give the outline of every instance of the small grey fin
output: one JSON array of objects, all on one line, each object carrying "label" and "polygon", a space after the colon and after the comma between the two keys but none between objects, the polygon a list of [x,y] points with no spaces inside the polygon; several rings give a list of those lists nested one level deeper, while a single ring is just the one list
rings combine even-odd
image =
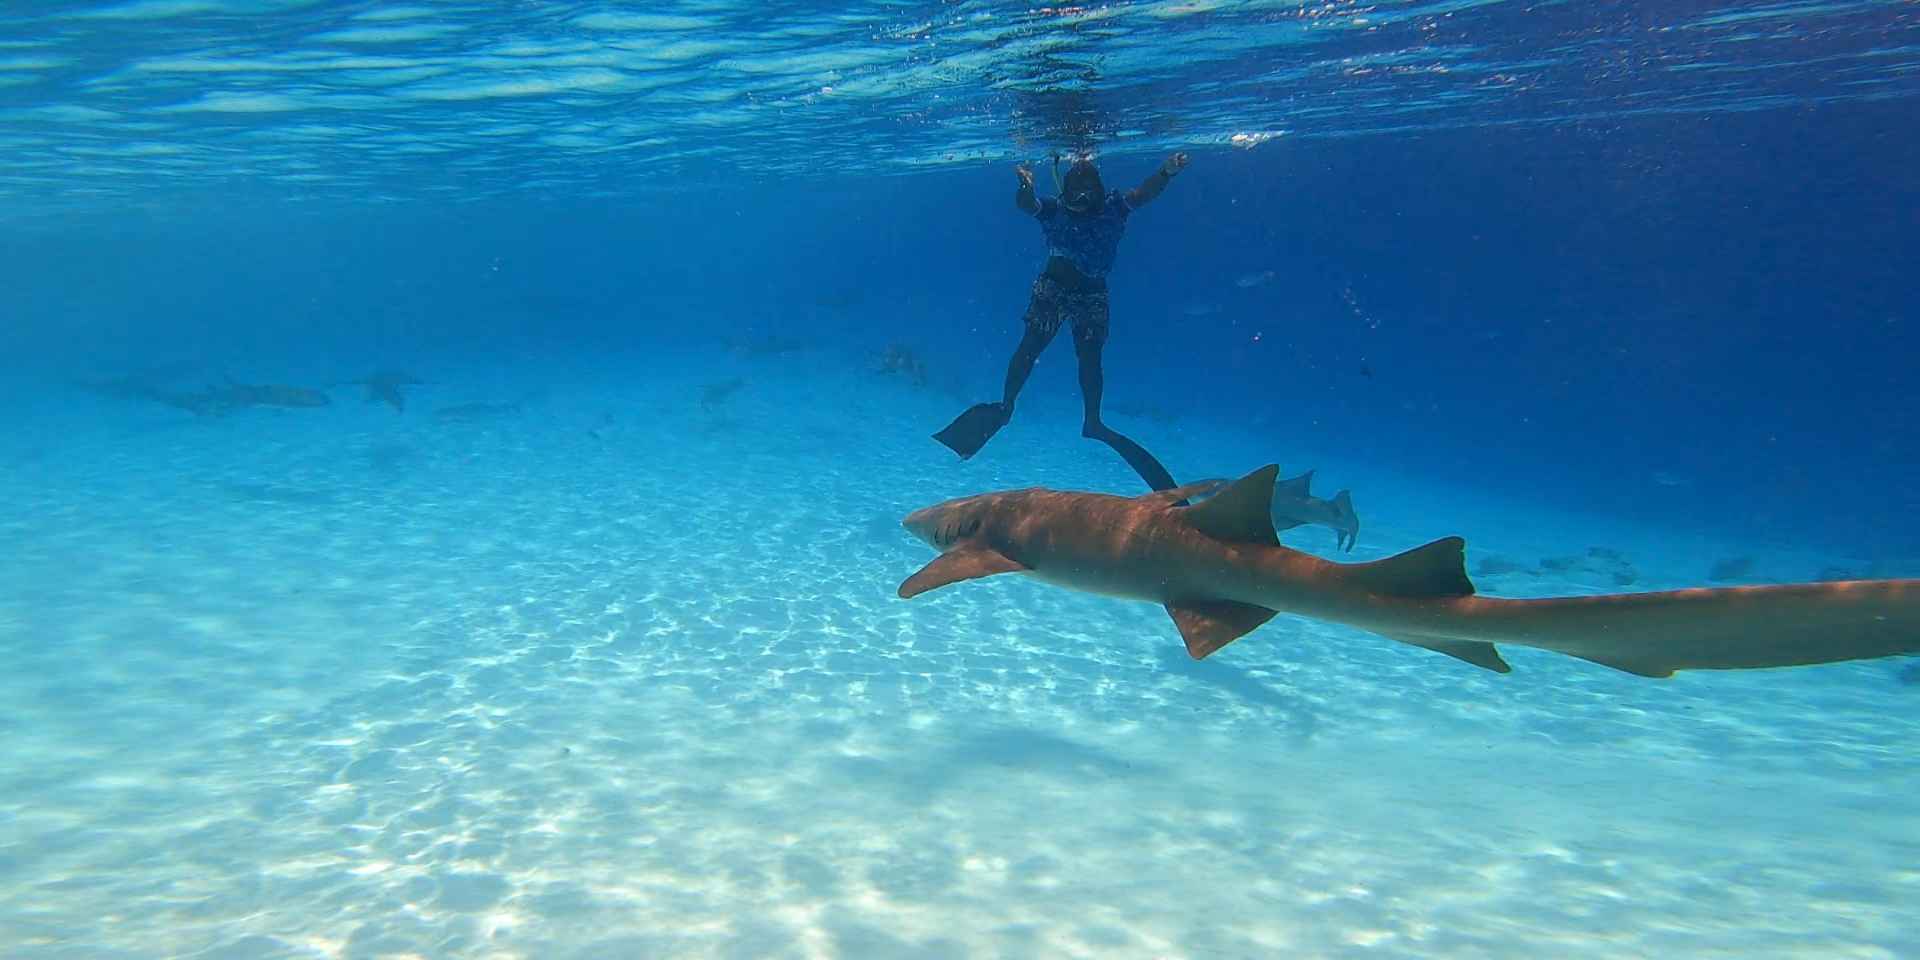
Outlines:
[{"label": "small grey fin", "polygon": [[1384,559],[1346,566],[1342,568],[1357,586],[1380,595],[1405,598],[1438,598],[1471,596],[1476,591],[1464,567],[1464,539],[1457,537],[1447,537]]},{"label": "small grey fin", "polygon": [[1389,639],[1435,651],[1484,669],[1503,674],[1511,672],[1511,667],[1500,655],[1492,642],[1398,634],[1385,634]]},{"label": "small grey fin", "polygon": [[1337,516],[1343,520],[1351,520],[1357,524],[1357,517],[1353,509],[1350,491],[1346,490],[1341,490],[1329,501]]},{"label": "small grey fin", "polygon": [[1340,490],[1330,502],[1339,524],[1337,532],[1337,544],[1342,545],[1344,550],[1351,551],[1357,540],[1359,521],[1352,504],[1351,496],[1349,490]]},{"label": "small grey fin", "polygon": [[1623,659],[1577,654],[1569,654],[1584,660],[1613,669],[1643,677],[1658,679],[1671,678],[1675,669],[1654,664],[1638,662]]},{"label": "small grey fin", "polygon": [[1276,497],[1284,496],[1300,499],[1305,499],[1310,497],[1311,482],[1314,471],[1309,470],[1299,476],[1294,478],[1279,481],[1276,485]]},{"label": "small grey fin", "polygon": [[1184,516],[1194,527],[1216,539],[1229,542],[1278,545],[1271,513],[1277,465],[1269,464],[1241,478],[1206,500],[1184,510]]},{"label": "small grey fin", "polygon": [[1202,659],[1264,624],[1276,615],[1276,611],[1234,601],[1215,600],[1211,601],[1186,601],[1168,604],[1166,608],[1178,627],[1191,657],[1196,660]]},{"label": "small grey fin", "polygon": [[902,598],[911,598],[925,592],[958,582],[1005,573],[1026,571],[1026,567],[985,546],[967,545],[953,549],[936,558],[901,584],[897,594]]}]

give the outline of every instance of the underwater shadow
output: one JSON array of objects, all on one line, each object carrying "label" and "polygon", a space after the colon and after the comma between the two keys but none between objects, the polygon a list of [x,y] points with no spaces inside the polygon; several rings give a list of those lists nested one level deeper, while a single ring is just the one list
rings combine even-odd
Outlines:
[{"label": "underwater shadow", "polygon": [[1157,664],[1163,671],[1213,686],[1247,702],[1280,711],[1286,718],[1286,728],[1302,740],[1312,737],[1318,726],[1317,714],[1301,698],[1291,697],[1239,668],[1217,661],[1195,661],[1181,649],[1163,647],[1156,650]]},{"label": "underwater shadow", "polygon": [[867,759],[849,760],[838,764],[843,774],[899,790],[904,796],[919,797],[945,790],[981,775],[990,777],[1011,772],[1048,776],[1064,781],[1082,783],[1104,780],[1164,776],[1165,768],[1158,764],[1131,759],[1103,748],[1036,729],[1004,725],[965,733],[938,749],[917,754],[905,763],[881,763]]},{"label": "underwater shadow", "polygon": [[248,503],[316,507],[335,506],[341,502],[340,494],[333,491],[268,483],[251,482],[227,483],[227,491],[234,499]]}]

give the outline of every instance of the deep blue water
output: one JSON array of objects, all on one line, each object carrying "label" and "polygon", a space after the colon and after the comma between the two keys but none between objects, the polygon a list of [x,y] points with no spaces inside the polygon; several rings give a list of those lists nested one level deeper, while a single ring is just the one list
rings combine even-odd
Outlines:
[{"label": "deep blue water", "polygon": [[[1109,398],[1210,421],[1258,423],[1283,463],[1292,449],[1326,450],[1506,496],[1641,521],[1817,543],[1896,564],[1920,547],[1912,486],[1920,389],[1912,379],[1920,144],[1903,103],[1280,142],[1252,151],[1198,149],[1192,170],[1131,224],[1115,276]],[[924,352],[940,376],[991,396],[1018,331],[1028,281],[1045,252],[1037,229],[1012,207],[1009,164],[973,163],[952,171],[822,170],[816,179],[680,177],[670,192],[610,201],[501,197],[463,205],[205,199],[189,216],[140,210],[90,210],[13,231],[6,239],[16,372],[91,374],[209,351],[242,378],[275,379],[292,362],[325,355],[352,369],[376,359],[643,350],[650,344],[773,334],[871,351],[898,340]],[[1071,405],[1070,351],[1057,344],[1035,388]],[[1153,155],[1120,155],[1107,165],[1117,184],[1152,171]]]},{"label": "deep blue water", "polygon": [[[0,952],[30,957],[747,956],[1905,956],[1914,953],[1915,668],[1908,659],[1648,680],[1520,646],[1505,678],[1361,631],[1283,616],[1210,660],[1191,661],[1162,609],[1002,577],[906,602],[894,590],[929,554],[899,529],[906,510],[992,486],[1139,487],[1107,450],[1080,438],[1072,348],[1055,343],[1002,436],[963,464],[927,436],[970,403],[996,397],[1044,245],[1013,199],[1015,164],[1092,147],[1111,186],[1132,186],[1178,149],[1193,163],[1128,229],[1113,279],[1107,415],[1187,481],[1277,462],[1359,502],[1363,561],[1457,532],[1484,593],[1524,596],[1854,575],[1919,577],[1920,17],[1913,3],[1150,2],[1051,7],[978,2],[387,4],[298,0],[28,1],[0,11],[0,662]],[[110,385],[123,376],[187,392],[233,380],[326,389],[328,406],[194,415]],[[417,374],[404,411],[362,400],[351,380],[385,368]],[[893,346],[925,360],[927,383],[874,371]],[[1286,543],[1324,554],[1325,530],[1296,529]]]}]

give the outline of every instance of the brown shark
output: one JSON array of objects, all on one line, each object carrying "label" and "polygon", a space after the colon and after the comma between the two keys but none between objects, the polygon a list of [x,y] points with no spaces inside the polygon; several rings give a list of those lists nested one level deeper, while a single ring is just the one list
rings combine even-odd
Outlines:
[{"label": "brown shark", "polygon": [[1496,642],[1555,651],[1646,677],[1665,677],[1681,669],[1749,669],[1856,660],[1920,651],[1920,580],[1869,580],[1536,599],[1477,597],[1464,568],[1464,541],[1452,536],[1380,561],[1338,564],[1278,545],[1270,515],[1277,468],[1270,464],[1187,508],[1177,503],[1222,486],[1217,480],[1135,498],[1034,488],[951,500],[910,514],[902,525],[942,553],[898,588],[905,599],[954,582],[1017,572],[1072,589],[1164,604],[1194,659],[1204,658],[1282,613],[1345,624],[1430,649],[1497,672],[1509,672]]}]

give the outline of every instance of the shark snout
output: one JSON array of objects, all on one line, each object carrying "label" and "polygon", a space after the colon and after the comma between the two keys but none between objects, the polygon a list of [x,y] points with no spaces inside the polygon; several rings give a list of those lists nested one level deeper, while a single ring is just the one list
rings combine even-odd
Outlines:
[{"label": "shark snout", "polygon": [[961,540],[974,535],[980,530],[983,516],[979,498],[966,498],[921,509],[910,513],[902,522],[903,527],[917,539],[943,551]]},{"label": "shark snout", "polygon": [[923,508],[907,515],[902,521],[903,528],[911,535],[925,543],[933,546],[933,532],[938,526],[933,514],[937,508]]}]

